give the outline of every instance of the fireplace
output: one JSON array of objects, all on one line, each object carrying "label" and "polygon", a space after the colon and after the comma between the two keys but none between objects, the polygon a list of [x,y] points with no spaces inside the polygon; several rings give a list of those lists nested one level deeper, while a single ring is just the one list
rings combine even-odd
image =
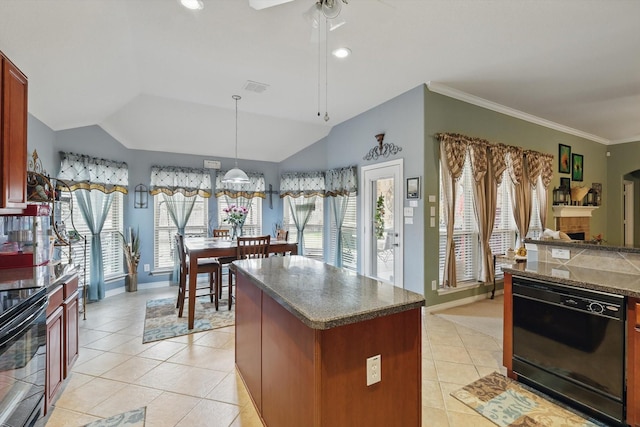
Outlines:
[{"label": "fireplace", "polygon": [[590,219],[592,215],[592,211],[598,208],[591,206],[553,206],[553,209],[555,221],[555,229],[564,232],[573,240],[584,240],[589,239],[591,235],[590,224]]}]

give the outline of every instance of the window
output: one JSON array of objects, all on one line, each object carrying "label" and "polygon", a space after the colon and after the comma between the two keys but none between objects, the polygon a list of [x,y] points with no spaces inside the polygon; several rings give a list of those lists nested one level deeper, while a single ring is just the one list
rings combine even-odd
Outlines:
[{"label": "window", "polygon": [[231,205],[246,206],[249,210],[243,226],[243,234],[248,235],[262,235],[262,199],[258,197],[254,197],[250,199],[241,196],[236,199],[225,196],[217,197],[218,211],[218,228],[230,228],[231,226],[226,222],[224,222],[226,215],[223,210]]},{"label": "window", "polygon": [[[472,176],[470,161],[467,155],[462,175],[458,181],[454,183],[456,189],[454,237],[456,258],[456,271],[458,284],[465,281],[475,281],[477,276],[479,255],[478,234],[473,205]],[[446,226],[444,222],[444,210],[446,206],[441,187],[440,192],[440,211],[439,270],[440,283],[443,284],[444,264],[447,235]]]},{"label": "window", "polygon": [[[102,245],[102,253],[104,274],[105,280],[116,277],[125,273],[124,268],[123,255],[119,233],[123,231],[123,194],[119,192],[112,193],[113,200],[102,230],[100,234]],[[79,242],[71,245],[73,263],[86,269],[86,278],[91,276],[90,253],[92,234],[83,217],[78,205],[75,192],[66,192],[61,195],[62,202],[57,205],[60,209],[60,220],[65,222],[67,231],[71,229],[71,210],[73,214],[73,224],[78,233],[86,238],[87,242],[86,265],[84,253],[84,242]],[[73,206],[63,201],[72,199]]]},{"label": "window", "polygon": [[309,198],[303,197],[294,198],[288,195],[284,199],[284,204],[283,227],[289,231],[289,241],[298,243],[297,229],[290,208],[290,200],[294,205],[299,213],[309,209],[313,210],[304,230],[304,255],[310,258],[314,258],[320,260],[324,260],[323,249],[323,231],[324,223],[323,219],[324,211],[323,209],[324,199],[317,196]]},{"label": "window", "polygon": [[[349,196],[349,199],[342,228],[342,241],[343,263],[342,267],[349,270],[356,271],[357,267],[357,208],[356,204],[357,196]],[[330,264],[334,264],[335,260],[335,252],[337,248],[336,238],[337,234],[334,216],[331,214],[330,259]],[[305,234],[306,237],[306,229]]]},{"label": "window", "polygon": [[[480,251],[478,230],[474,212],[473,200],[472,173],[469,157],[467,157],[461,177],[456,184],[456,193],[454,239],[456,251],[456,271],[458,284],[465,284],[463,282],[476,283],[480,270],[479,257]],[[515,247],[517,228],[513,216],[512,203],[509,191],[511,184],[510,178],[505,174],[498,190],[494,227],[489,243],[493,254],[505,254],[507,249]],[[443,284],[444,262],[447,236],[444,221],[444,213],[445,205],[441,187],[440,192],[440,229],[439,252],[439,271],[440,283]],[[534,188],[530,228],[527,237],[535,238],[541,235],[542,231],[536,195]],[[502,271],[497,268],[496,277],[502,277]]]},{"label": "window", "polygon": [[[154,269],[171,269],[174,265],[175,235],[178,230],[170,216],[163,194],[158,194],[154,196]],[[208,224],[208,212],[207,199],[200,196],[196,196],[196,200],[185,229],[185,235],[190,236],[207,236]]]}]

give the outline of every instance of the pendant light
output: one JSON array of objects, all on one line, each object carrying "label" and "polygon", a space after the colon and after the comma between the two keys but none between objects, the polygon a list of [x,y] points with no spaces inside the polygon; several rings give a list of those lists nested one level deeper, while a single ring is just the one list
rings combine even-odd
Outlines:
[{"label": "pendant light", "polygon": [[235,100],[236,106],[235,105],[236,115],[235,119],[236,123],[235,146],[235,167],[227,172],[224,176],[222,180],[223,183],[245,184],[249,183],[249,179],[246,173],[239,168],[238,167],[238,105],[238,101],[242,98],[238,95],[234,95],[231,97]]}]

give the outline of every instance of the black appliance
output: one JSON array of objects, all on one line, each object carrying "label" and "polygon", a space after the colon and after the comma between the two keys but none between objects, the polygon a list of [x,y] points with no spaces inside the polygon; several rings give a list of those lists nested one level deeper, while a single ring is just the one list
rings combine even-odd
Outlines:
[{"label": "black appliance", "polygon": [[45,286],[23,288],[15,287],[15,283],[8,288],[0,284],[0,426],[21,427],[34,426],[44,411],[45,380],[46,372],[46,320],[47,290]]},{"label": "black appliance", "polygon": [[513,370],[521,381],[575,407],[592,416],[613,425],[624,425],[625,413],[625,300],[623,296],[513,277]]}]

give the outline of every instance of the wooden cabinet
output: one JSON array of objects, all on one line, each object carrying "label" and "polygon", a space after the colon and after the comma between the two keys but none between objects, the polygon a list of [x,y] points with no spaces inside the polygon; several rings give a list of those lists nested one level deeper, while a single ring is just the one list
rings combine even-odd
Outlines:
[{"label": "wooden cabinet", "polygon": [[627,423],[632,427],[640,427],[640,299],[633,298],[629,298],[627,312],[627,322],[628,328],[627,335],[628,339],[627,348]]},{"label": "wooden cabinet", "polygon": [[47,319],[46,323],[47,333],[46,367],[47,371],[45,389],[45,414],[51,406],[64,381],[70,373],[72,365],[78,359],[79,339],[78,335],[79,331],[78,276],[74,275],[66,280],[49,292],[49,303],[47,309]]},{"label": "wooden cabinet", "polygon": [[64,294],[65,298],[63,304],[63,316],[65,329],[64,332],[64,338],[65,346],[64,350],[65,356],[64,375],[65,379],[69,375],[72,366],[78,358],[79,350],[79,306],[78,299],[79,295],[78,286],[78,276],[64,284]]},{"label": "wooden cabinet", "polygon": [[63,309],[61,306],[63,299],[63,287],[59,286],[53,291],[49,293],[49,304],[47,309],[46,332],[47,330],[46,365],[45,396],[45,414],[51,406],[55,397],[62,385],[64,378],[64,338]]},{"label": "wooden cabinet", "polygon": [[0,92],[0,164],[2,168],[0,175],[0,212],[26,208],[26,191],[27,135],[27,103],[28,99],[27,90],[28,85],[26,76],[6,57],[0,51],[0,67],[1,71]]}]

